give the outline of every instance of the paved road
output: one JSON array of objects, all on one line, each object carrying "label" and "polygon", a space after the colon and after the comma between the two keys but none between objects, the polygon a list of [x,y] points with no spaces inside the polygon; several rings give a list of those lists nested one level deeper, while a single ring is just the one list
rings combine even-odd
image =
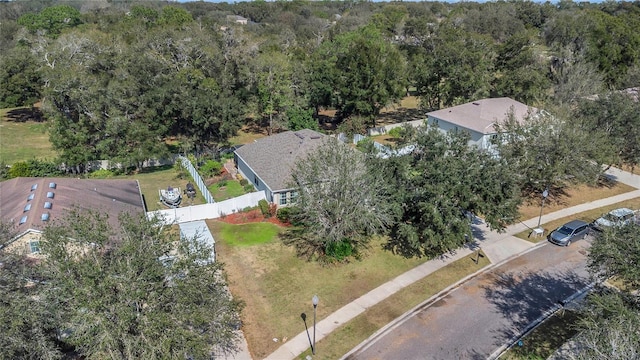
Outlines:
[{"label": "paved road", "polygon": [[586,266],[586,250],[590,241],[579,241],[566,248],[556,246],[548,243],[513,260],[471,279],[444,297],[418,310],[414,314],[379,336],[371,343],[349,356],[349,360],[363,359],[372,360],[392,359],[397,360],[458,359],[485,359],[498,348],[553,306],[586,286],[589,282]]}]

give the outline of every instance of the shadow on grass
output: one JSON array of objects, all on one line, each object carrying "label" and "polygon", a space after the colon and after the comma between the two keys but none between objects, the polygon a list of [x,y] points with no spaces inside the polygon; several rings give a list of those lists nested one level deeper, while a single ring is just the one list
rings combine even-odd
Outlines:
[{"label": "shadow on grass", "polygon": [[40,109],[36,107],[27,107],[25,108],[19,108],[8,111],[6,114],[7,121],[14,122],[26,122],[28,121],[41,122],[45,121],[44,115]]},{"label": "shadow on grass", "polygon": [[[487,300],[510,322],[509,326],[499,330],[498,338],[509,339],[525,330],[527,326],[544,314],[543,313],[586,286],[588,280],[579,276],[573,270],[559,273],[542,272],[530,273],[505,273],[497,274],[491,283],[483,287]],[[504,344],[495,344],[499,346]]]},{"label": "shadow on grass", "polygon": [[143,168],[137,173],[140,174],[149,174],[168,170],[172,169],[174,166],[169,164],[168,165],[164,165],[148,167]]}]

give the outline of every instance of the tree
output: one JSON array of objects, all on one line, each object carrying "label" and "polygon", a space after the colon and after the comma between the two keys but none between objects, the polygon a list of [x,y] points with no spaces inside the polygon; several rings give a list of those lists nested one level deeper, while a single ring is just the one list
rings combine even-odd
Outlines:
[{"label": "tree", "polygon": [[155,359],[207,359],[237,352],[239,316],[239,304],[231,298],[225,286],[221,263],[211,261],[212,248],[197,239],[181,239],[175,231],[161,225],[158,219],[147,220],[145,216],[120,215],[118,228],[113,228],[103,215],[72,210],[63,222],[50,225],[43,233],[42,251],[46,256],[43,265],[50,277],[45,284],[46,290],[43,294],[61,318],[60,328],[68,330],[64,342],[73,346],[86,358]]},{"label": "tree", "polygon": [[507,96],[527,104],[534,105],[539,103],[546,98],[546,94],[550,85],[547,72],[548,64],[540,60],[539,54],[534,51],[534,46],[538,39],[530,32],[523,31],[514,35],[507,39],[505,43],[498,46],[496,64],[496,78],[494,82],[494,92],[501,96]]},{"label": "tree", "polygon": [[287,109],[286,113],[288,121],[288,129],[293,131],[305,129],[319,130],[318,122],[313,116],[313,109],[304,109],[297,107],[292,107]]},{"label": "tree", "polygon": [[392,227],[388,242],[385,248],[406,257],[434,257],[461,247],[472,238],[471,227],[472,215],[476,214],[483,217],[485,222],[492,228],[500,230],[516,219],[519,202],[518,189],[513,172],[503,159],[468,145],[469,137],[467,133],[450,132],[446,134],[433,126],[419,128],[416,132],[407,128],[406,134],[413,137],[410,142],[414,147],[409,155],[391,157],[385,167],[386,178],[391,182],[391,187],[396,190],[393,198],[400,209],[399,219]]},{"label": "tree", "polygon": [[367,26],[355,31],[339,35],[333,41],[323,43],[313,57],[320,60],[312,70],[310,85],[315,88],[311,90],[312,103],[318,105],[326,105],[327,99],[338,110],[341,118],[346,118],[352,115],[360,115],[370,117],[375,127],[375,117],[383,107],[398,101],[404,96],[406,87],[405,61],[399,50],[382,37],[379,30],[372,26]]},{"label": "tree", "polygon": [[42,30],[52,37],[57,37],[61,33],[63,29],[74,27],[81,24],[80,13],[78,10],[68,5],[58,5],[43,9],[39,14],[25,14],[18,19],[18,24],[24,26],[32,32]]},{"label": "tree", "polygon": [[459,104],[488,96],[490,92],[490,85],[493,74],[493,60],[495,56],[493,49],[493,44],[488,37],[466,32],[450,25],[445,24],[439,28],[436,34],[423,43],[424,53],[418,62],[414,60],[414,65],[419,70],[415,72],[414,82],[423,107],[433,109]]},{"label": "tree", "polygon": [[4,108],[24,106],[32,106],[41,98],[42,83],[36,58],[33,55],[27,48],[21,47],[16,47],[3,56],[0,61],[4,65],[0,69],[0,81],[3,85],[0,89],[0,107]]},{"label": "tree", "polygon": [[293,175],[292,187],[296,189],[298,195],[295,209],[294,222],[301,223],[302,227],[297,228],[289,233],[289,243],[295,245],[299,253],[310,258],[317,256],[322,258],[341,257],[340,247],[357,253],[367,246],[371,236],[382,233],[392,222],[391,200],[387,198],[388,192],[380,172],[370,167],[373,161],[362,153],[332,139],[328,139],[313,152],[297,162]]},{"label": "tree", "polygon": [[637,292],[640,287],[640,270],[637,265],[640,260],[640,224],[630,224],[625,226],[606,229],[595,237],[588,256],[588,266],[591,273],[600,281],[615,278],[616,282],[622,284],[622,289],[596,288],[596,293],[588,295],[587,302],[582,308],[582,318],[579,324],[580,334],[575,338],[579,345],[575,354],[570,357],[577,360],[596,359],[637,359],[640,355],[640,336],[637,330],[640,326],[640,305]]},{"label": "tree", "polygon": [[600,95],[593,99],[581,99],[573,111],[574,117],[590,132],[600,138],[605,139],[612,149],[612,154],[608,164],[625,164],[634,167],[640,165],[640,115],[640,103],[627,93],[614,92]]},{"label": "tree", "polygon": [[546,188],[562,189],[571,184],[595,184],[602,173],[601,165],[608,156],[608,148],[603,140],[593,136],[588,130],[569,121],[570,117],[560,109],[556,109],[552,115],[546,111],[542,111],[530,114],[526,119],[517,120],[511,112],[506,119],[495,125],[498,133],[496,143],[500,156],[505,160],[506,164],[514,170],[519,186],[525,195],[532,193],[540,193]]},{"label": "tree", "polygon": [[57,331],[55,326],[54,317],[44,299],[38,296],[39,292],[37,281],[42,279],[36,261],[8,251],[5,247],[12,241],[15,234],[8,223],[0,223],[0,321],[3,325],[0,329],[0,346],[2,350],[2,358],[13,359],[54,359],[61,358],[62,353],[56,341]]},{"label": "tree", "polygon": [[274,117],[279,118],[283,116],[286,108],[292,105],[293,91],[291,87],[291,66],[286,56],[280,52],[271,52],[260,54],[257,60],[256,69],[257,103],[259,111],[263,117],[267,118],[268,126],[268,133],[271,134],[274,127]]}]

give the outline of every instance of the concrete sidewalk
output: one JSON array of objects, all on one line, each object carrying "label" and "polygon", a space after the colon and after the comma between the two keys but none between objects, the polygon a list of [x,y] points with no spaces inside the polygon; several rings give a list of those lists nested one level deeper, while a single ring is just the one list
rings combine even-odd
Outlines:
[{"label": "concrete sidewalk", "polygon": [[[426,262],[369,292],[323,319],[316,324],[316,341],[319,341],[336,329],[365,311],[370,307],[384,300],[401,289],[412,284],[439,269],[457,260],[470,255],[479,247],[494,265],[532,249],[536,244],[517,238],[513,235],[537,226],[538,217],[508,227],[504,233],[491,232],[486,225],[482,223],[474,225],[474,234],[478,240],[471,246]],[[579,205],[543,215],[541,220],[542,224],[561,218],[585,211],[613,204],[640,196],[640,190],[627,193]],[[302,332],[290,339],[265,359],[270,360],[291,360],[310,348],[306,332]],[[627,173],[613,168],[607,173],[616,180],[634,187],[640,188],[640,176]],[[246,357],[239,357],[236,359],[246,359]]]}]

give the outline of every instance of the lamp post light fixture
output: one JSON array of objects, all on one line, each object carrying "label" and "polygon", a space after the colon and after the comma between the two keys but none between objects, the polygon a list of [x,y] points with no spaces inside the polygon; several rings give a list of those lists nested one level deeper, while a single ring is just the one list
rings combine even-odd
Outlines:
[{"label": "lamp post light fixture", "polygon": [[319,299],[317,295],[314,295],[312,299],[312,302],[314,310],[314,324],[313,339],[312,354],[315,355],[315,351],[316,347],[315,348],[316,332],[316,312],[317,306],[319,302]]},{"label": "lamp post light fixture", "polygon": [[537,228],[539,228],[541,223],[541,218],[545,201],[549,194],[549,192],[547,188],[546,187],[542,194],[542,201],[540,213]]}]

